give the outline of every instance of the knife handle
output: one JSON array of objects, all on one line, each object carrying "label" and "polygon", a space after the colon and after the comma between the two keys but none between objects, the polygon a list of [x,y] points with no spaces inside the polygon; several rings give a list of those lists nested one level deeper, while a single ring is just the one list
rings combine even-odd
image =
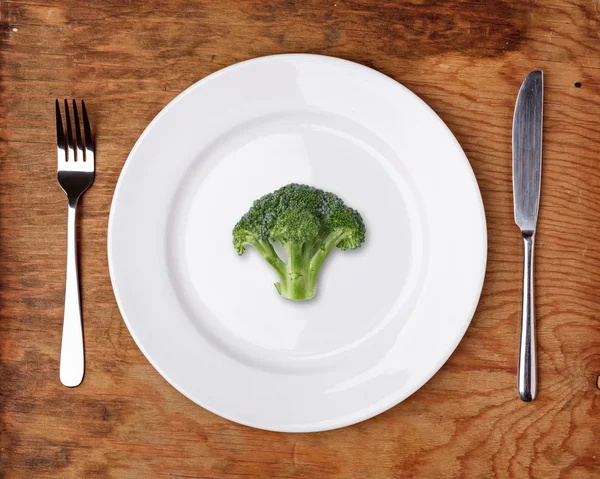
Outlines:
[{"label": "knife handle", "polygon": [[531,401],[535,398],[537,387],[536,364],[535,326],[534,303],[534,245],[535,233],[531,232],[523,232],[524,250],[523,287],[522,318],[518,372],[518,390],[520,399],[527,402]]}]

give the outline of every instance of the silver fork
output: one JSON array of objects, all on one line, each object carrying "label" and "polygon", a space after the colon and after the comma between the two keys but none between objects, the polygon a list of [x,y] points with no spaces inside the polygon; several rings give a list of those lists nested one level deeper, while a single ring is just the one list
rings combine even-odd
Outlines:
[{"label": "silver fork", "polygon": [[67,261],[65,298],[63,328],[60,362],[60,380],[64,386],[75,387],[81,383],[84,373],[84,350],[78,275],[76,240],[76,210],[79,198],[93,184],[95,173],[94,150],[91,130],[85,105],[81,100],[84,136],[82,137],[76,100],[72,101],[75,133],[74,140],[68,101],[64,99],[67,149],[65,145],[65,137],[59,102],[57,98],[56,105],[57,147],[58,159],[58,182],[68,197]]}]

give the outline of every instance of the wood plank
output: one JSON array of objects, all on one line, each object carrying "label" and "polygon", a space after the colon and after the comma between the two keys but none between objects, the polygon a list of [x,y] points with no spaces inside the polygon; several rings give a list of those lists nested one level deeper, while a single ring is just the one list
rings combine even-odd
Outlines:
[{"label": "wood plank", "polygon": [[[121,0],[95,1],[0,1],[0,477],[348,478],[541,477],[545,478],[600,478],[600,279],[600,174],[597,166],[600,150],[600,8],[596,0],[510,2],[506,0],[411,0],[407,2],[356,0],[262,2],[255,0],[136,2]],[[345,58],[377,69],[406,85],[435,109],[461,142],[480,184],[488,219],[489,261],[483,295],[471,327],[451,359],[433,379],[404,403],[364,423],[330,432],[297,435],[271,433],[235,425],[196,406],[170,387],[146,361],[127,331],[114,300],[107,269],[106,230],[113,190],[128,152],[151,119],[182,90],[219,68],[256,56],[289,52],[319,53]],[[511,124],[516,93],[525,74],[535,68],[544,68],[546,84],[543,193],[538,234],[537,273],[540,398],[524,405],[514,395],[520,307],[521,243],[512,219],[511,158]],[[81,279],[86,338],[87,372],[83,386],[69,391],[58,383],[58,367],[64,282],[65,200],[55,181],[53,99],[58,96],[86,97],[97,137],[98,176],[93,187],[83,199],[81,215]]]}]

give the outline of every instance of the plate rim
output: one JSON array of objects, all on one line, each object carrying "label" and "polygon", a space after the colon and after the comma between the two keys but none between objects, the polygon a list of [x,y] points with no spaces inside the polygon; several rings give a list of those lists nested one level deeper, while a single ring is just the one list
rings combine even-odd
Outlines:
[{"label": "plate rim", "polygon": [[[460,344],[473,319],[480,301],[487,271],[488,249],[487,221],[481,191],[471,164],[454,134],[437,113],[419,96],[395,79],[371,67],[353,61],[327,55],[303,53],[284,53],[256,57],[232,64],[211,73],[190,85],[166,104],[146,126],[129,153],[120,171],[111,202],[107,230],[107,251],[109,275],[114,296],[122,318],[135,343],[146,359],[167,382],[180,393],[195,404],[227,420],[250,427],[276,432],[295,433],[318,432],[336,429],[356,424],[376,416],[392,408],[407,399],[420,389],[437,374]],[[482,226],[481,231],[482,257],[475,262],[480,265],[480,274],[477,280],[477,291],[461,332],[457,328],[456,343],[447,350],[430,370],[430,374],[423,374],[420,381],[416,381],[413,387],[394,395],[390,395],[387,401],[374,401],[372,405],[345,416],[334,425],[321,425],[309,424],[302,427],[270,427],[250,421],[241,420],[215,407],[209,406],[188,394],[156,363],[137,336],[132,325],[122,305],[121,295],[116,284],[113,249],[114,213],[126,174],[131,164],[131,160],[146,137],[151,133],[152,127],[180,101],[205,83],[225,73],[241,68],[250,63],[265,62],[286,58],[301,59],[313,59],[319,61],[342,64],[355,69],[363,70],[384,80],[403,90],[425,108],[429,116],[437,122],[448,135],[457,148],[458,154],[466,166],[470,181],[475,188]]]}]

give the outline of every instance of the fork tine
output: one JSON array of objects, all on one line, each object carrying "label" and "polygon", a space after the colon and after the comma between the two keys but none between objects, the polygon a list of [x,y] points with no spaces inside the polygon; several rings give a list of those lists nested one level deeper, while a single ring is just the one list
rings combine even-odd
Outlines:
[{"label": "fork tine", "polygon": [[84,128],[85,143],[86,153],[86,161],[94,162],[94,149],[93,142],[92,133],[84,101],[82,98],[81,102],[82,106],[82,112]]},{"label": "fork tine", "polygon": [[[68,103],[66,99],[64,99],[65,113],[66,118],[67,136],[68,148],[69,158],[74,161],[77,161],[75,154],[74,142],[73,137],[72,126],[70,116],[69,107]],[[67,160],[68,162],[68,157]]]},{"label": "fork tine", "polygon": [[75,132],[77,153],[77,158],[81,161],[85,161],[85,159],[83,147],[83,143],[81,134],[81,130],[79,118],[76,101],[73,98],[72,102],[73,106],[73,111]]},{"label": "fork tine", "polygon": [[62,119],[60,109],[59,101],[57,98],[55,102],[56,112],[56,119],[57,141],[57,149],[58,159],[59,163],[66,161],[65,143],[65,139]]}]

